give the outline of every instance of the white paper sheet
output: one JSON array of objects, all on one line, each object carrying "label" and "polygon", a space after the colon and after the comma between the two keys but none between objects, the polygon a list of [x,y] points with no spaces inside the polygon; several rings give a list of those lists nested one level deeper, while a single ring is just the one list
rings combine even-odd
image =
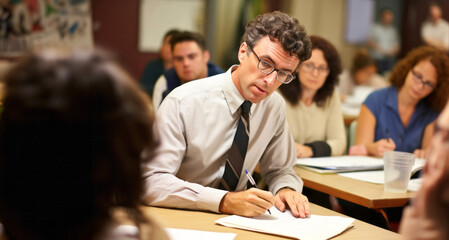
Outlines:
[{"label": "white paper sheet", "polygon": [[[339,173],[339,175],[359,180],[372,183],[379,184],[384,184],[384,171],[363,171],[361,172],[357,172]],[[422,182],[422,178],[418,178],[416,179],[412,179],[409,181],[408,188],[409,191],[418,191],[418,190],[421,186]]]},{"label": "white paper sheet", "polygon": [[380,184],[384,184],[384,171],[382,170],[378,171],[367,171],[353,172],[339,173],[340,176],[342,176],[358,180],[373,183]]},{"label": "white paper sheet", "polygon": [[[339,173],[339,175],[367,182],[379,184],[384,184],[384,172],[385,171],[382,170],[378,171],[367,171],[351,172]],[[414,164],[412,168],[412,174],[421,169],[425,164],[425,159],[420,158],[416,158]],[[411,183],[419,186],[412,186],[411,190],[412,189],[415,189],[421,185],[417,182]],[[417,190],[413,190],[411,191],[415,191]]]},{"label": "white paper sheet", "polygon": [[235,215],[222,218],[216,220],[216,223],[224,226],[237,228],[260,232],[269,233],[277,235],[290,237],[303,240],[314,239],[328,239],[341,233],[347,229],[353,226],[354,219],[345,217],[335,216],[328,216],[312,215],[308,218],[304,219],[293,217],[290,211],[287,210],[285,213],[280,212],[275,206],[270,209],[272,215],[268,214],[267,213],[261,216],[252,218],[243,217]]},{"label": "white paper sheet", "polygon": [[202,231],[185,229],[169,228],[164,229],[166,230],[171,240],[193,240],[191,239],[200,240],[207,240],[211,239],[218,240],[233,240],[236,236],[238,234],[232,233],[214,232],[206,231]]}]

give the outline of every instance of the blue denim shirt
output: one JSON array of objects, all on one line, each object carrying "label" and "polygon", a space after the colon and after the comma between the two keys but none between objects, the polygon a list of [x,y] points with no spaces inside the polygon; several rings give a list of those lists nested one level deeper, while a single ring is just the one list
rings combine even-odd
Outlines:
[{"label": "blue denim shirt", "polygon": [[417,105],[407,126],[405,128],[401,121],[398,110],[398,89],[395,87],[390,87],[388,88],[380,89],[370,94],[365,101],[364,104],[371,112],[375,116],[376,120],[375,137],[374,141],[387,138],[386,137],[387,128],[389,133],[389,137],[392,138],[396,145],[396,151],[400,151],[413,153],[414,150],[421,148],[422,139],[426,126],[433,122],[438,117],[439,113],[429,108],[427,104],[422,99]]}]

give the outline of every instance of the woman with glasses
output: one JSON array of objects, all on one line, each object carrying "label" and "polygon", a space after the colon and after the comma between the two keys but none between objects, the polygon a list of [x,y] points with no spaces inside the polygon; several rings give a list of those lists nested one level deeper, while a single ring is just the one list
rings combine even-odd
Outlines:
[{"label": "woman with glasses", "polygon": [[286,102],[287,119],[296,144],[297,157],[302,158],[309,157],[331,156],[343,155],[346,145],[346,137],[339,94],[336,90],[336,86],[338,83],[338,77],[341,72],[341,63],[339,55],[335,48],[329,41],[317,36],[311,36],[312,46],[312,55],[310,59],[302,63],[297,73],[297,79],[293,80],[290,84],[282,85],[279,89]]},{"label": "woman with glasses", "polygon": [[418,157],[424,157],[434,131],[434,122],[447,101],[449,94],[449,58],[442,52],[433,47],[423,46],[413,50],[395,65],[390,76],[392,87],[378,90],[369,95],[362,107],[359,115],[355,142],[357,146],[349,154],[366,154],[379,157],[383,157],[383,152],[393,150],[413,153]]}]

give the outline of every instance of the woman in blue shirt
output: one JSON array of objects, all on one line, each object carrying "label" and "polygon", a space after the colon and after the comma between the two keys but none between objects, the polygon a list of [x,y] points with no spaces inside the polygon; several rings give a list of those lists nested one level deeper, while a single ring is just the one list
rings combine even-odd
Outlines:
[{"label": "woman in blue shirt", "polygon": [[365,100],[358,118],[357,130],[355,143],[365,149],[368,155],[382,157],[384,151],[396,150],[397,151],[412,152],[418,157],[424,157],[426,149],[429,145],[433,133],[435,120],[447,101],[449,94],[449,58],[442,52],[433,47],[423,46],[413,50],[404,58],[396,64],[390,76],[392,87],[375,91]]}]

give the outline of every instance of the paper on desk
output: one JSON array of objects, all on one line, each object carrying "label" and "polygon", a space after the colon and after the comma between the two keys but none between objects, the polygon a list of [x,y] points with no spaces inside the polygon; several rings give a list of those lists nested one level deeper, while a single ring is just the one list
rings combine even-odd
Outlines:
[{"label": "paper on desk", "polygon": [[376,170],[383,169],[383,160],[378,158],[369,157],[363,156],[340,156],[338,157],[329,157],[307,158],[301,158],[297,159],[297,165],[307,167],[312,170],[316,169],[317,172],[344,172],[351,171],[372,170]]},{"label": "paper on desk", "polygon": [[419,178],[415,179],[411,179],[408,186],[408,190],[411,191],[418,191],[422,184],[422,180],[423,180],[422,178]]},{"label": "paper on desk", "polygon": [[[351,172],[339,173],[339,175],[367,182],[379,184],[384,184],[384,172],[385,171],[382,170],[378,171],[367,171]],[[425,159],[420,158],[416,158],[414,164],[412,168],[412,174],[419,170],[423,167],[425,163]],[[414,189],[417,187],[415,186],[410,189]]]},{"label": "paper on desk", "polygon": [[284,236],[303,240],[314,239],[329,239],[341,233],[347,229],[353,226],[354,219],[352,218],[336,216],[331,216],[311,215],[311,217],[304,219],[293,217],[290,211],[287,210],[285,213],[280,212],[276,207],[272,207],[270,210],[272,214],[265,214],[261,216],[250,218],[235,215],[222,218],[215,221],[215,223],[225,226],[230,227]]},{"label": "paper on desk", "polygon": [[382,170],[378,170],[380,171],[365,171],[353,172],[339,173],[339,175],[350,178],[367,182],[379,184],[384,184],[384,171]]},{"label": "paper on desk", "polygon": [[[367,182],[378,184],[384,184],[384,171],[364,171],[360,172],[357,172],[339,173],[339,175]],[[422,182],[422,178],[419,178],[415,179],[411,179],[408,185],[408,190],[411,191],[418,191],[418,190],[421,186]]]},{"label": "paper on desk", "polygon": [[236,236],[238,234],[232,233],[214,232],[206,231],[202,231],[185,229],[169,228],[165,228],[165,229],[169,236],[171,240],[189,240],[193,239],[200,240],[204,239],[225,240],[233,240]]}]

